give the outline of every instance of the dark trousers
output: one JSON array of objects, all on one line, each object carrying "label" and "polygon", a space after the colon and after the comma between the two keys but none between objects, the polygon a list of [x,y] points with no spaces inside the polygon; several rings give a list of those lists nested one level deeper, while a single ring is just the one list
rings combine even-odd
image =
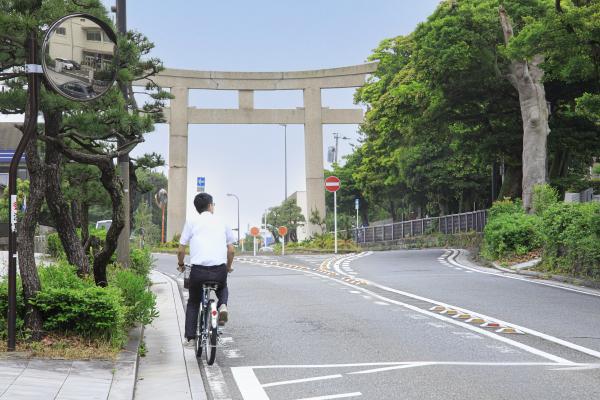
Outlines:
[{"label": "dark trousers", "polygon": [[189,296],[186,311],[185,336],[188,340],[196,337],[196,329],[198,321],[198,316],[200,305],[202,301],[203,293],[202,286],[204,282],[209,281],[219,282],[219,288],[216,292],[218,299],[218,307],[222,304],[227,304],[228,299],[227,276],[226,264],[215,266],[208,266],[192,265],[189,280]]}]

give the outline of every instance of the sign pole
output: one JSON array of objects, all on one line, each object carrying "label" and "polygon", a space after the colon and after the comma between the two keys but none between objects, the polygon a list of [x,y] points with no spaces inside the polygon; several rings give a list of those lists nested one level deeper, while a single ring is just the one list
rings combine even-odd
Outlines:
[{"label": "sign pole", "polygon": [[337,232],[337,192],[334,192],[334,253],[337,254],[338,252]]},{"label": "sign pole", "polygon": [[253,241],[253,256],[256,256],[256,236],[254,236]]},{"label": "sign pole", "polygon": [[282,236],[282,256],[285,255],[285,236]]}]

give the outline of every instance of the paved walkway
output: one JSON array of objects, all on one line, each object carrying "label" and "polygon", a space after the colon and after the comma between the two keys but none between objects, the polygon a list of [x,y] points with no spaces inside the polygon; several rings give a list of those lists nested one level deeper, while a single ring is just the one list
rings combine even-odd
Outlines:
[{"label": "paved walkway", "polygon": [[183,349],[182,338],[184,322],[184,309],[175,281],[158,272],[153,272],[151,277],[154,283],[151,290],[157,294],[157,305],[160,315],[153,323],[144,329],[144,338],[147,351],[146,357],[140,358],[137,367],[137,384],[135,379],[136,373],[136,350],[139,343],[139,329],[133,331],[127,349],[121,353],[117,361],[101,361],[97,360],[81,361],[26,359],[15,356],[0,358],[0,400],[129,400],[134,399],[159,400],[203,400],[207,399],[199,367],[193,350]]},{"label": "paved walkway", "polygon": [[160,315],[151,325],[145,328],[144,337],[147,355],[140,359],[135,394],[135,399],[163,399],[176,400],[183,399],[194,400],[207,399],[202,380],[198,363],[193,350],[184,348],[182,344],[185,318],[183,305],[176,282],[159,272],[154,271],[151,276],[153,283],[152,290],[157,296],[157,305]]}]

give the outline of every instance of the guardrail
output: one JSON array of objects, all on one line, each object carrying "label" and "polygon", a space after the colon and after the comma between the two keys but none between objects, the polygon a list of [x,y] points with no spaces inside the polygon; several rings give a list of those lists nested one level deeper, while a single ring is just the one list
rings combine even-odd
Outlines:
[{"label": "guardrail", "polygon": [[452,234],[473,231],[478,232],[482,232],[487,222],[487,210],[481,210],[472,212],[420,219],[400,222],[378,226],[364,227],[356,229],[352,229],[350,232],[357,243],[382,242],[427,235],[435,232],[439,232],[445,234]]}]

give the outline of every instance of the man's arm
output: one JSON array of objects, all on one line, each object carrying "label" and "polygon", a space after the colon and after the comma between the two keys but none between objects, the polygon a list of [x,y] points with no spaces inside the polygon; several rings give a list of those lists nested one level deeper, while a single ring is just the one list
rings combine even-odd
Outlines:
[{"label": "man's arm", "polygon": [[228,244],[227,247],[227,271],[229,272],[233,272],[232,265],[234,257],[234,247],[232,244]]},{"label": "man's arm", "polygon": [[185,271],[184,261],[186,253],[186,246],[180,244],[177,253],[178,263],[178,267],[177,269],[181,272]]}]

